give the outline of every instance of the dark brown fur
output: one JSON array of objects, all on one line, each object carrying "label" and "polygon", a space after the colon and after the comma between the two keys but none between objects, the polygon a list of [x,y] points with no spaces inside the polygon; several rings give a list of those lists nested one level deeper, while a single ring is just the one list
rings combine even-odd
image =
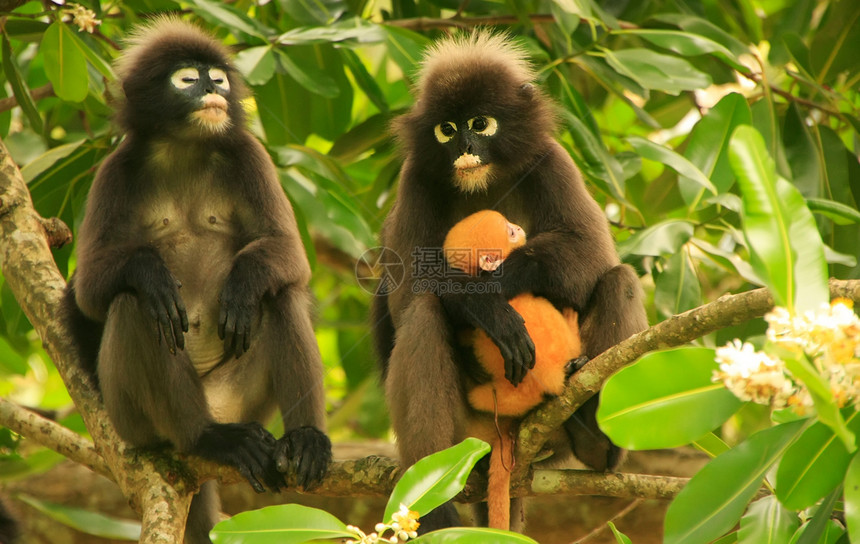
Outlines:
[{"label": "dark brown fur", "polygon": [[[258,491],[284,487],[282,472],[295,469],[303,486],[321,479],[330,458],[330,443],[323,432],[325,425],[322,367],[309,313],[309,267],[292,211],[267,152],[245,128],[240,99],[245,91],[224,47],[192,25],[164,18],[142,29],[117,64],[125,97],[118,115],[126,137],[101,167],[90,191],[85,218],[78,234],[78,266],[65,300],[85,364],[95,368],[108,413],[119,434],[134,446],[148,446],[167,441],[181,451],[195,453],[238,468]],[[200,106],[170,85],[170,73],[188,64],[225,70],[230,85],[225,94],[229,124],[210,130],[189,121]],[[208,533],[218,516],[217,487],[209,481],[193,501],[186,533],[186,542],[209,542]],[[278,407],[284,420],[285,436],[277,441],[262,426]]]},{"label": "dark brown fur", "polygon": [[[455,331],[465,327],[483,328],[502,350],[511,369],[509,379],[516,384],[534,363],[534,351],[521,320],[506,301],[524,292],[548,299],[557,308],[573,308],[579,315],[584,353],[590,358],[647,326],[640,285],[633,270],[619,262],[606,219],[585,186],[571,158],[554,139],[552,104],[531,83],[532,76],[523,54],[500,39],[483,34],[445,41],[430,53],[421,74],[415,107],[393,125],[406,153],[397,198],[383,228],[381,243],[397,252],[407,265],[404,285],[386,297],[375,297],[373,310],[377,344],[382,358],[388,399],[402,462],[407,465],[463,439],[468,410],[464,392],[464,361],[455,350]],[[500,279],[501,293],[477,295],[413,292],[413,282],[428,278],[413,267],[416,248],[440,248],[448,229],[469,214],[487,208],[497,210],[526,231],[528,243],[508,256]],[[485,146],[485,162],[491,165],[487,190],[465,191],[454,182],[453,154],[434,137],[434,125],[448,121],[460,123],[479,114],[498,119],[498,135],[478,142]],[[597,470],[613,469],[621,451],[597,428],[592,408],[596,398],[565,425],[574,454]],[[447,505],[422,518],[423,531],[459,523],[452,505]],[[486,278],[450,278],[464,287],[470,282],[487,282]]]}]

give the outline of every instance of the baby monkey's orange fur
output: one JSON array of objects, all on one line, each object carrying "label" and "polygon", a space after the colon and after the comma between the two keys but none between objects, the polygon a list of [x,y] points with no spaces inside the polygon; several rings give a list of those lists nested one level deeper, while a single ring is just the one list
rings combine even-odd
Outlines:
[{"label": "baby monkey's orange fur", "polygon": [[[486,429],[486,425],[476,422],[471,434],[490,439],[492,446],[490,462],[488,492],[489,527],[508,530],[510,526],[510,473],[513,463],[513,440],[511,435],[516,429],[514,418],[521,416],[542,402],[546,395],[559,395],[565,386],[567,363],[582,354],[577,313],[569,308],[560,313],[547,299],[526,293],[512,298],[509,303],[524,319],[526,328],[535,346],[535,365],[516,388],[505,377],[504,360],[495,343],[481,329],[464,334],[465,342],[471,345],[477,360],[491,377],[489,382],[477,385],[468,391],[468,399],[471,406],[477,410],[506,417],[499,419],[499,429]],[[446,259],[450,266],[474,275],[484,271],[495,271],[511,251],[525,244],[525,234],[522,228],[509,222],[502,214],[491,210],[483,210],[470,215],[451,228],[443,244]]]}]

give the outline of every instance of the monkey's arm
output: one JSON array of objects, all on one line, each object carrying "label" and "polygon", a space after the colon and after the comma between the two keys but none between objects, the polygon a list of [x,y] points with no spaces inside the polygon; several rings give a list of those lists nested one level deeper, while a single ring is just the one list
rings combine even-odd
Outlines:
[{"label": "monkey's arm", "polygon": [[529,369],[533,368],[535,363],[535,347],[526,329],[524,320],[501,293],[496,284],[498,278],[481,276],[475,277],[452,278],[448,280],[453,287],[450,293],[440,294],[441,301],[452,324],[456,328],[470,327],[484,330],[499,349],[505,362],[505,377],[514,385],[521,383]]},{"label": "monkey's arm", "polygon": [[296,285],[304,287],[310,279],[310,269],[299,235],[295,217],[266,153],[260,144],[248,136],[234,158],[234,164],[243,166],[225,174],[226,181],[242,194],[239,199],[245,204],[238,209],[237,216],[243,227],[245,243],[235,256],[221,294],[218,327],[219,336],[224,340],[225,352],[234,354],[237,358],[250,348],[251,324],[265,297],[274,295],[282,289]]},{"label": "monkey's arm", "polygon": [[135,294],[149,313],[171,351],[184,348],[184,332],[188,332],[188,321],[184,304],[179,294],[179,285],[156,250],[147,244],[145,238],[138,233],[130,222],[133,214],[125,169],[121,167],[122,151],[103,165],[90,193],[85,220],[78,243],[78,267],[75,274],[75,295],[77,305],[88,318],[104,323],[111,303],[118,294],[128,292]]}]

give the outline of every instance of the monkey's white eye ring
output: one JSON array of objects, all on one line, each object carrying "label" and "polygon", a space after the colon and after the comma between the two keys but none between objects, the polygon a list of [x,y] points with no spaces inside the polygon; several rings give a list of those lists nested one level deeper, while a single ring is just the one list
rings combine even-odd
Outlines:
[{"label": "monkey's white eye ring", "polygon": [[230,85],[225,71],[219,68],[211,68],[209,71],[209,76],[213,83],[218,87],[224,90],[230,90]]},{"label": "monkey's white eye ring", "polygon": [[197,68],[185,67],[174,72],[171,76],[171,82],[178,90],[186,89],[196,84],[199,79],[199,74]]},{"label": "monkey's white eye ring", "polygon": [[451,122],[445,122],[435,126],[434,133],[436,138],[438,142],[442,143],[446,143],[452,139],[454,135],[457,131],[456,125]]},{"label": "monkey's white eye ring", "polygon": [[498,131],[498,123],[496,119],[492,117],[478,116],[468,120],[468,128],[474,132],[486,136],[492,136]]}]

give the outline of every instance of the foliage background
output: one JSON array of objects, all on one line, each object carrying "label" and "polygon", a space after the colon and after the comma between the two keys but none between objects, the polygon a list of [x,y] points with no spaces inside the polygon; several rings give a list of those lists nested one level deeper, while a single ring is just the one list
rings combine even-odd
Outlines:
[{"label": "foliage background", "polygon": [[[82,1],[102,22],[91,35],[64,18],[71,7],[47,2],[0,1],[3,66],[0,107],[0,136],[21,168],[39,213],[77,226],[94,171],[119,138],[110,121],[111,62],[131,27],[156,11],[176,11],[208,28],[237,51],[236,62],[254,92],[247,102],[254,130],[278,164],[281,181],[296,210],[314,272],[313,288],[318,300],[317,334],[325,364],[332,439],[388,437],[388,424],[375,373],[366,317],[370,295],[355,277],[367,274],[359,257],[376,243],[376,235],[394,194],[400,161],[387,129],[389,121],[412,104],[409,88],[423,47],[443,33],[481,24],[505,28],[530,51],[543,88],[560,103],[560,138],[586,176],[589,187],[611,221],[622,258],[637,268],[646,288],[652,324],[730,292],[739,293],[764,283],[753,267],[740,224],[741,199],[728,160],[729,138],[737,126],[748,123],[760,131],[779,175],[790,181],[806,199],[825,243],[830,276],[845,279],[860,278],[857,256],[860,243],[858,136],[860,129],[860,6],[853,0],[464,0],[333,0],[211,1]],[[86,433],[51,362],[5,283],[0,289],[0,395],[26,405],[57,411],[63,424]],[[19,448],[18,436],[0,430],[0,477],[19,477],[44,471],[62,457],[38,448]],[[768,424],[766,409],[747,405],[721,431],[731,445]],[[722,345],[729,337],[752,338],[764,332],[759,319],[703,338],[703,346]],[[63,273],[74,270],[74,245],[54,252]]]}]

